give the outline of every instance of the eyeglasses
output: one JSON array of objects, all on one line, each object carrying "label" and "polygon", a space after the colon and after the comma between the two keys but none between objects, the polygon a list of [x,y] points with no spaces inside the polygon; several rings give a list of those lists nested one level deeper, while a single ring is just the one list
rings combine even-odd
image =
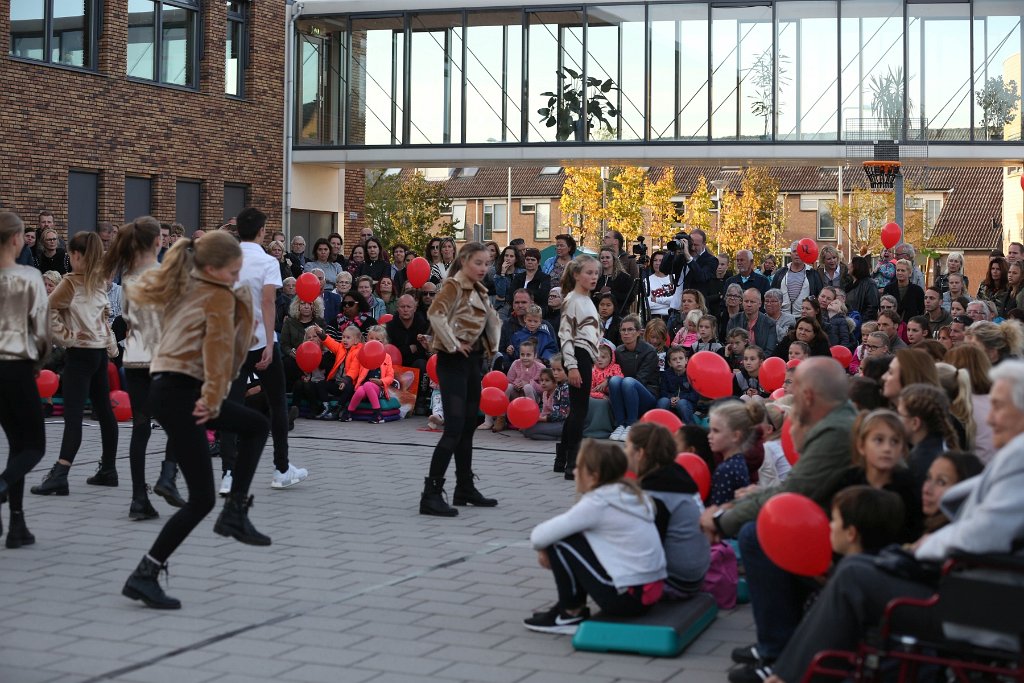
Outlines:
[{"label": "eyeglasses", "polygon": [[439,249],[439,245],[432,245],[428,248],[431,250],[437,250]]},{"label": "eyeglasses", "polygon": [[423,296],[428,296],[432,297],[435,296],[436,292],[430,291],[425,291],[421,294],[423,294]]},{"label": "eyeglasses", "polygon": [[727,293],[726,298],[737,299],[741,298],[741,296],[737,294],[728,294]]},{"label": "eyeglasses", "polygon": [[880,350],[888,348],[884,345],[882,345],[866,344],[867,348],[868,348],[872,350]]},{"label": "eyeglasses", "polygon": [[343,302],[343,306],[348,306],[357,305],[357,302],[352,300],[347,300]]}]

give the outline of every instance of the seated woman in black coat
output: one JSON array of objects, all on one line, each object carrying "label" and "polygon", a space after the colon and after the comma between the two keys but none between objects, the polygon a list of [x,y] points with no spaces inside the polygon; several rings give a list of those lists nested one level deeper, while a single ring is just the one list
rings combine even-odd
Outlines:
[{"label": "seated woman in black coat", "polygon": [[524,272],[516,273],[512,278],[510,291],[514,292],[519,289],[526,289],[533,294],[534,303],[541,306],[543,314],[547,314],[547,306],[548,295],[552,285],[551,278],[540,270],[540,251],[534,248],[527,248],[524,253]]},{"label": "seated woman in black coat", "polygon": [[831,356],[830,344],[828,334],[824,331],[816,317],[802,317],[797,320],[796,324],[784,338],[778,344],[773,355],[784,360],[788,359],[790,345],[795,341],[802,341],[810,347],[812,356]]}]

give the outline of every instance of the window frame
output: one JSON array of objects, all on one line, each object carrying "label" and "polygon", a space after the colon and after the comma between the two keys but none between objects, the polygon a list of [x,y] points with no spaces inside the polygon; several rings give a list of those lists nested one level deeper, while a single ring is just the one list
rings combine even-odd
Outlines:
[{"label": "window frame", "polygon": [[[835,218],[828,209],[826,202],[833,200],[830,198],[817,198],[816,223],[816,234],[818,240],[833,241],[837,240],[838,233]],[[822,217],[827,215],[831,221],[831,236],[826,236],[822,234]]]},{"label": "window frame", "polygon": [[453,224],[457,218],[461,221],[454,225],[454,239],[457,241],[463,241],[467,239],[466,236],[467,225],[466,225],[468,206],[466,202],[452,202],[451,209],[448,213],[443,215],[451,215]]},{"label": "window frame", "polygon": [[[551,202],[535,202],[535,210],[533,214],[534,218],[534,241],[552,241],[551,226]],[[538,221],[543,212],[538,210],[539,207],[546,207],[547,223],[546,233],[542,235],[539,229]]]},{"label": "window frame", "polygon": [[[153,45],[152,70],[154,77],[150,79],[128,74],[126,65],[125,77],[131,81],[198,92],[200,88],[200,63],[203,58],[203,20],[202,6],[199,0],[144,0],[154,5]],[[190,13],[194,43],[192,51],[192,62],[189,66],[191,84],[180,84],[161,80],[161,63],[164,49],[163,28],[164,21],[163,16],[165,4]],[[126,54],[130,43],[126,43]]]},{"label": "window frame", "polygon": [[[493,240],[493,233],[503,233],[507,234],[509,229],[509,218],[506,201],[504,199],[498,200],[485,200],[483,211],[484,240]],[[505,219],[504,226],[500,228],[495,227],[495,207],[500,206],[504,208],[504,217]],[[487,225],[487,219],[489,215],[492,223],[488,229]]]},{"label": "window frame", "polygon": [[[245,0],[239,0],[234,3],[229,3],[226,18],[228,33],[237,25],[239,29],[239,44],[237,49],[238,59],[238,66],[235,81],[236,93],[227,92],[227,71],[225,67],[225,89],[224,94],[228,97],[241,100],[245,100],[245,76],[248,66],[249,44],[249,27],[248,23],[250,3]],[[236,4],[240,9],[236,12],[231,11],[231,4]]]},{"label": "window frame", "polygon": [[85,64],[81,66],[59,62],[52,59],[53,42],[53,10],[54,0],[43,0],[44,7],[43,28],[43,58],[39,59],[14,54],[14,44],[13,21],[11,15],[13,8],[13,1],[8,8],[9,15],[8,38],[9,43],[7,54],[10,58],[40,64],[45,64],[62,68],[96,73],[98,69],[98,44],[100,21],[100,15],[102,11],[102,0],[83,0],[89,7],[89,11],[86,17],[86,26],[84,36],[87,43],[87,49],[83,51]]}]

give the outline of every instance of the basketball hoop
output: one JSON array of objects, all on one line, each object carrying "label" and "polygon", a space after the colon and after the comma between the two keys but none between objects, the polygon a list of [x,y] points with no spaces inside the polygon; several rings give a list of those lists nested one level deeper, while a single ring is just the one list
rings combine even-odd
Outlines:
[{"label": "basketball hoop", "polygon": [[864,161],[863,166],[872,190],[879,189],[893,189],[895,184],[896,177],[900,175],[901,162],[892,160],[886,160],[884,161]]}]

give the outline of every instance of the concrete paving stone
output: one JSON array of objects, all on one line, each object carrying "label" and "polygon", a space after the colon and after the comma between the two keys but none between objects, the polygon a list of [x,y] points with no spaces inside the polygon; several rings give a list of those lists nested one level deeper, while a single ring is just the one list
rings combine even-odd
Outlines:
[{"label": "concrete paving stone", "polygon": [[253,674],[226,673],[215,679],[211,679],[210,683],[279,683],[279,678],[276,676],[260,676]]},{"label": "concrete paving stone", "polygon": [[[386,672],[380,674],[369,681],[369,683],[423,683],[424,679],[420,676],[394,672]],[[446,678],[441,678],[435,674],[430,680],[437,683],[451,683],[456,679]]]},{"label": "concrete paving stone", "polygon": [[312,663],[342,667],[349,666],[365,660],[374,658],[376,654],[366,651],[358,651],[350,647],[323,647],[311,645],[301,645],[290,648],[278,655],[278,659],[283,661]]},{"label": "concrete paving stone", "polygon": [[468,633],[459,631],[435,630],[423,636],[422,640],[440,643],[481,648],[494,648],[508,639],[508,636],[494,633]]},{"label": "concrete paving stone", "polygon": [[97,638],[82,638],[66,645],[61,649],[62,653],[77,656],[81,655],[88,656],[100,655],[130,662],[136,662],[151,658],[157,654],[152,647],[140,643],[116,642]]},{"label": "concrete paving stone", "polygon": [[64,677],[63,673],[29,667],[13,666],[0,661],[0,679],[6,683],[54,683]]},{"label": "concrete paving stone", "polygon": [[281,641],[287,643],[292,647],[308,645],[330,648],[350,648],[361,642],[373,639],[366,636],[348,632],[325,631],[309,629],[297,629],[280,637]]},{"label": "concrete paving stone", "polygon": [[250,637],[249,634],[243,634],[238,636],[218,641],[205,646],[202,650],[245,656],[274,658],[293,649],[292,644]]},{"label": "concrete paving stone", "polygon": [[488,607],[475,604],[459,604],[448,602],[442,602],[426,601],[409,607],[407,611],[412,612],[432,614],[438,614],[451,617],[472,618],[478,617],[486,614],[490,611]]},{"label": "concrete paving stone", "polygon": [[438,672],[440,676],[461,680],[485,683],[514,683],[523,679],[531,673],[531,669],[515,668],[503,665],[498,666],[466,662],[460,662]]},{"label": "concrete paving stone", "polygon": [[557,655],[549,655],[534,653],[524,653],[506,663],[507,666],[529,668],[556,673],[578,674],[593,667],[594,657],[581,657],[567,656],[572,653],[565,653]]},{"label": "concrete paving stone", "polygon": [[[32,651],[58,651],[63,646],[75,640],[74,636],[59,634],[12,630],[0,630],[0,653],[25,650]],[[0,662],[4,661],[0,657]]]},{"label": "concrete paving stone", "polygon": [[295,667],[295,663],[283,657],[262,657],[258,658],[234,654],[228,654],[211,660],[204,665],[204,670],[219,671],[229,674],[238,674],[256,677],[261,676],[271,677]]},{"label": "concrete paving stone", "polygon": [[284,681],[296,681],[302,683],[362,683],[380,674],[376,671],[346,667],[341,668],[316,664],[305,664],[297,668],[283,673],[279,678]]},{"label": "concrete paving stone", "polygon": [[595,658],[590,669],[586,670],[587,675],[591,673],[601,676],[629,681],[642,681],[657,682],[666,681],[677,675],[684,660],[677,658],[673,658],[661,660],[653,660],[631,655],[618,656],[603,654],[600,658]]},{"label": "concrete paving stone", "polygon": [[504,651],[499,648],[490,649],[481,647],[473,647],[462,645],[448,645],[434,651],[429,656],[447,660],[479,664],[496,665],[504,664],[515,657],[514,653]]},{"label": "concrete paving stone", "polygon": [[387,624],[372,622],[367,622],[352,629],[352,631],[369,636],[416,640],[437,629],[410,625]]},{"label": "concrete paving stone", "polygon": [[220,676],[220,673],[211,671],[205,672],[165,663],[158,663],[147,667],[118,676],[111,680],[126,683],[182,683],[186,680],[190,683],[205,683]]},{"label": "concrete paving stone", "polygon": [[376,638],[367,638],[355,645],[351,646],[352,651],[366,651],[381,654],[401,653],[401,655],[419,657],[434,653],[441,648],[441,644],[425,640],[413,641],[407,640]]},{"label": "concrete paving stone", "polygon": [[131,663],[121,660],[99,657],[77,656],[72,658],[64,659],[47,665],[47,669],[74,675],[95,676],[123,668]]},{"label": "concrete paving stone", "polygon": [[518,683],[613,683],[614,678],[600,675],[590,674],[582,675],[563,672],[547,671],[537,671],[522,679]]}]

